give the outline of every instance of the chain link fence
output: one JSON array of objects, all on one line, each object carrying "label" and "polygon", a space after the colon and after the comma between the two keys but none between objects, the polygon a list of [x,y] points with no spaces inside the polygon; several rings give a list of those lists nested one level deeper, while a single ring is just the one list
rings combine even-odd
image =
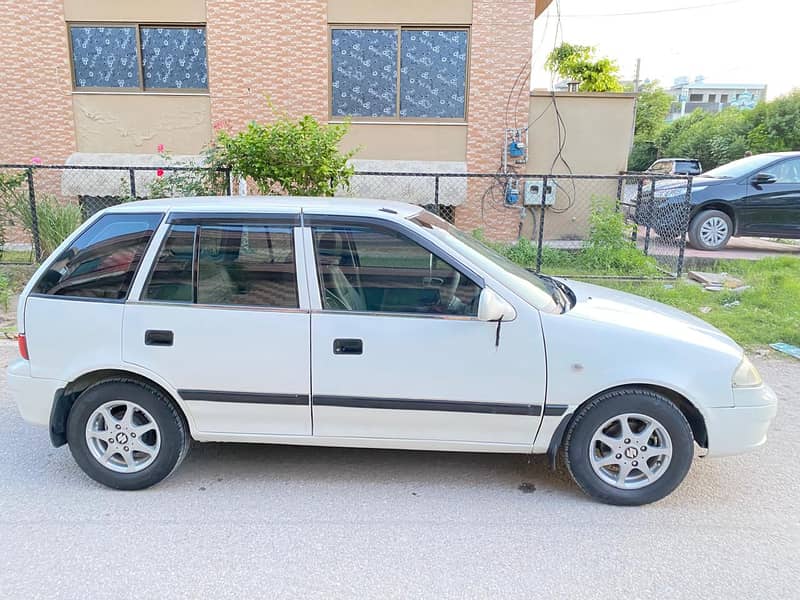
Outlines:
[{"label": "chain link fence", "polygon": [[[682,269],[691,194],[691,177],[624,174],[616,176],[529,174],[423,173],[368,171],[354,174],[349,188],[338,191],[337,196],[398,200],[419,205],[461,228],[487,240],[500,240],[505,253],[523,253],[514,257],[536,271],[557,275],[678,276]],[[239,192],[239,183],[231,178],[229,171],[183,166],[156,166],[0,165],[0,263],[34,263],[50,253],[64,237],[98,210],[135,199],[183,196],[228,195]]]}]

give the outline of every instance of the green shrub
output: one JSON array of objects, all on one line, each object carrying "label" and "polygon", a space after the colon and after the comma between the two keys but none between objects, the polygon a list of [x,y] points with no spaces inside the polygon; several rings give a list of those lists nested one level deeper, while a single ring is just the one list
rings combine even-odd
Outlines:
[{"label": "green shrub", "polygon": [[[77,204],[58,202],[53,196],[43,196],[37,197],[36,206],[40,246],[43,257],[47,256],[82,223],[83,219],[80,208]],[[14,220],[33,235],[33,228],[32,215],[26,194],[20,194],[13,201],[7,209]]]},{"label": "green shrub", "polygon": [[263,193],[274,191],[293,195],[330,196],[341,186],[348,186],[354,170],[347,162],[355,152],[340,153],[339,144],[348,129],[348,124],[321,124],[307,114],[296,123],[281,115],[273,122],[268,124],[250,123],[245,130],[235,134],[220,131],[215,142],[208,155],[209,166],[230,168],[233,175],[252,179]]},{"label": "green shrub", "polygon": [[0,306],[2,306],[3,310],[8,310],[9,303],[11,294],[10,283],[9,279],[4,273],[0,273]]}]

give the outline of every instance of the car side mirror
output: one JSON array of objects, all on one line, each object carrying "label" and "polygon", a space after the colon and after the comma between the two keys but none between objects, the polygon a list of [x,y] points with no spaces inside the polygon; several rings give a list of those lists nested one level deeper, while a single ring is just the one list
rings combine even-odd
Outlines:
[{"label": "car side mirror", "polygon": [[777,179],[774,175],[765,172],[761,172],[754,175],[751,179],[751,183],[755,185],[770,184],[775,183]]},{"label": "car side mirror", "polygon": [[516,312],[512,305],[502,298],[491,288],[485,287],[481,292],[479,299],[478,310],[478,320],[489,322],[502,321],[512,321],[517,317]]}]

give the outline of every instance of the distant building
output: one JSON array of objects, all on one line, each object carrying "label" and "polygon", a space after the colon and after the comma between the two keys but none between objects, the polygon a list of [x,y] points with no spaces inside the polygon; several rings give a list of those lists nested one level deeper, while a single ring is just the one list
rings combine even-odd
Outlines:
[{"label": "distant building", "polygon": [[756,104],[765,98],[767,86],[763,84],[747,84],[707,83],[700,75],[691,83],[688,77],[676,78],[673,85],[667,91],[674,97],[667,120],[672,121],[699,108],[705,112],[716,113],[729,106],[734,106],[745,109],[753,108]]}]

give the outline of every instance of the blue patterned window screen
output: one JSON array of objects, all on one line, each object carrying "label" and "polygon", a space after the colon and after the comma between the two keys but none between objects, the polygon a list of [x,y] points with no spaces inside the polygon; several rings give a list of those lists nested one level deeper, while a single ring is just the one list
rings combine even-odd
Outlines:
[{"label": "blue patterned window screen", "polygon": [[76,88],[103,87],[101,88],[139,88],[139,67],[137,53],[135,27],[95,27],[73,26],[70,30],[72,49],[73,68]]},{"label": "blue patterned window screen", "polygon": [[397,115],[396,99],[397,85],[397,59],[398,29],[335,29],[331,31],[332,97],[332,115],[337,116],[393,117]]},{"label": "blue patterned window screen", "polygon": [[206,32],[204,27],[149,27],[143,26],[140,31],[142,48],[142,55],[145,89],[161,88],[178,89],[208,89],[206,42]]},{"label": "blue patterned window screen", "polygon": [[403,30],[401,36],[400,97],[400,117],[465,119],[466,68],[467,62],[467,30]]}]

